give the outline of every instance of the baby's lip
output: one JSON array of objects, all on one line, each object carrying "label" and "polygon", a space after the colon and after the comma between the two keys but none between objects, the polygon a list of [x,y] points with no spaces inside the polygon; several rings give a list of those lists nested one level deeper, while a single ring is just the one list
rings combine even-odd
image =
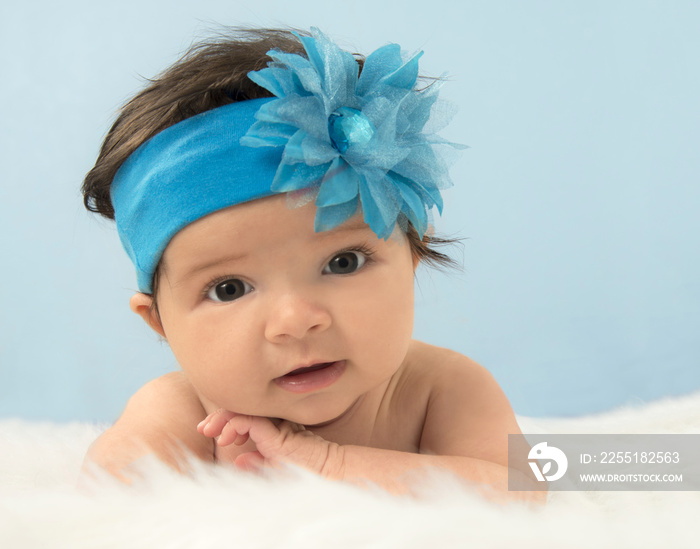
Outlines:
[{"label": "baby's lip", "polygon": [[331,385],[340,378],[345,370],[346,365],[344,360],[338,361],[318,361],[302,366],[298,366],[287,373],[274,379],[277,386],[287,391],[294,393],[305,393],[322,389]]},{"label": "baby's lip", "polygon": [[303,365],[299,365],[282,376],[281,377],[293,376],[322,369],[336,361],[313,361]]}]

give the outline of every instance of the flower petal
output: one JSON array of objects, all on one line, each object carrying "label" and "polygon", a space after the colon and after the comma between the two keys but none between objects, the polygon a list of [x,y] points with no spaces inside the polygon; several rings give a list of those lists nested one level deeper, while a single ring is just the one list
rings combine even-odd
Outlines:
[{"label": "flower petal", "polygon": [[[285,67],[293,76],[294,91],[286,95],[298,94],[302,96],[311,94],[323,99],[323,82],[322,78],[310,61],[302,56],[294,54],[273,50],[267,53],[279,66]],[[263,68],[260,72],[267,70]]]},{"label": "flower petal", "polygon": [[245,146],[253,147],[274,146],[284,145],[296,133],[297,128],[291,125],[270,123],[260,121],[256,121],[245,135],[240,139],[240,143]]},{"label": "flower petal", "polygon": [[370,182],[363,178],[360,182],[360,197],[364,214],[364,218],[372,230],[377,234],[379,238],[388,238],[393,231],[400,208],[400,195],[396,188],[390,185],[386,185],[385,178],[386,177],[382,176],[378,181],[376,177]]},{"label": "flower petal", "polygon": [[276,172],[271,188],[272,191],[282,193],[306,188],[320,183],[330,164],[313,166],[309,166],[303,163],[289,164],[282,161]]},{"label": "flower petal", "polygon": [[361,96],[366,94],[387,74],[392,73],[400,67],[402,62],[399,44],[387,44],[371,53],[365,60],[356,88],[356,93]]},{"label": "flower petal", "polygon": [[256,116],[256,121],[294,126],[319,139],[328,140],[328,127],[327,118],[324,113],[322,103],[316,96],[307,96],[303,97],[293,96],[266,103],[260,107]]},{"label": "flower petal", "polygon": [[324,176],[316,201],[316,205],[320,207],[332,206],[345,203],[357,197],[359,190],[358,186],[359,180],[358,174],[341,158],[337,157],[332,163],[328,171]]},{"label": "flower petal", "polygon": [[353,107],[352,100],[358,76],[359,67],[354,57],[349,53],[341,49],[316,28],[312,28],[312,37],[298,36],[307,53],[311,65],[317,70],[323,84],[323,89],[329,101],[329,108],[331,112],[340,106],[346,106]]},{"label": "flower petal", "polygon": [[428,220],[425,202],[421,198],[410,186],[404,183],[404,178],[390,171],[387,175],[391,179],[398,189],[400,193],[404,203],[401,208],[401,212],[407,217],[422,238],[427,230]]},{"label": "flower petal", "polygon": [[311,136],[302,130],[298,130],[289,140],[284,150],[283,157],[283,161],[289,164],[304,163],[310,166],[315,166],[321,164],[327,164],[337,158],[338,154],[336,150],[330,145]]},{"label": "flower petal", "polygon": [[277,97],[284,97],[298,91],[294,76],[295,73],[283,67],[269,67],[260,71],[248,72],[248,78],[255,83],[271,92]]},{"label": "flower petal", "polygon": [[441,213],[443,205],[442,198],[437,183],[430,173],[426,174],[418,165],[413,164],[413,168],[409,168],[410,161],[408,160],[396,166],[391,175],[397,175],[402,177],[402,181],[416,192],[429,209],[434,205],[437,207]]},{"label": "flower petal", "polygon": [[315,231],[318,232],[330,230],[342,224],[352,217],[357,213],[359,205],[359,200],[356,196],[355,198],[347,202],[340,204],[318,208],[315,217]]},{"label": "flower petal", "polygon": [[432,92],[428,93],[429,88],[423,92],[409,95],[402,100],[401,115],[397,121],[397,135],[420,135],[420,133],[431,116],[432,108],[438,97],[437,93]]},{"label": "flower petal", "polygon": [[411,90],[414,88],[417,80],[419,68],[419,64],[418,61],[423,54],[422,50],[413,56],[403,65],[391,73],[381,79],[382,84],[404,89]]}]

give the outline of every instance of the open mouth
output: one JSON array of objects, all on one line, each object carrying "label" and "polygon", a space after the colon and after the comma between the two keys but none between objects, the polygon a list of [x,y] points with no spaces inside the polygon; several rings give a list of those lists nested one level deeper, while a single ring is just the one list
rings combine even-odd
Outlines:
[{"label": "open mouth", "polygon": [[313,365],[308,367],[304,367],[296,369],[290,372],[282,377],[292,377],[303,374],[320,370],[330,366],[334,362],[327,362],[325,363],[321,363]]},{"label": "open mouth", "polygon": [[298,393],[304,393],[322,389],[331,385],[343,374],[346,364],[344,360],[339,361],[327,362],[314,364],[310,366],[297,368],[284,375],[274,379],[274,381],[279,387],[291,392]]}]

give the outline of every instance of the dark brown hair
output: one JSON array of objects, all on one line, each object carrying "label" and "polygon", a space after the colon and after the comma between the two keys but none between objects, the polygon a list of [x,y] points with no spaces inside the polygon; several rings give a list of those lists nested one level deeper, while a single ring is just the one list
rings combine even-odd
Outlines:
[{"label": "dark brown hair", "polygon": [[[263,69],[270,60],[266,53],[273,49],[306,56],[303,46],[292,31],[280,29],[256,29],[236,28],[196,44],[175,63],[155,78],[148,80],[147,86],[124,105],[104,140],[94,167],[87,174],[82,185],[83,201],[86,208],[107,218],[114,219],[114,211],[110,196],[110,189],[114,176],[121,165],[139,146],[164,129],[199,113],[237,101],[273,96],[270,92],[252,82],[247,76],[248,72]],[[409,223],[407,235],[415,258],[440,266],[454,266],[455,262],[448,256],[433,249],[433,245],[448,244],[454,241],[427,236],[421,239]],[[154,277],[153,295],[157,295],[158,268]],[[365,59],[360,55],[354,54],[361,68]]]}]

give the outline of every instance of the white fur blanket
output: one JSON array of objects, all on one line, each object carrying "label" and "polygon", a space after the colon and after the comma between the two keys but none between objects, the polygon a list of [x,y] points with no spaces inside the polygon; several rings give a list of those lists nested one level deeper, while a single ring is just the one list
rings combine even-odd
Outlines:
[{"label": "white fur blanket", "polygon": [[[202,466],[190,477],[177,475],[148,459],[144,463],[145,480],[130,488],[103,478],[87,492],[74,488],[85,449],[101,430],[98,426],[82,424],[58,424],[0,420],[0,548],[194,548],[222,547],[267,548],[391,547],[402,548],[449,547],[551,547],[582,548],[599,547],[699,547],[700,492],[551,492],[548,505],[534,509],[517,504],[499,505],[486,501],[469,489],[447,478],[435,478],[425,485],[421,498],[391,496],[378,490],[365,489],[326,480],[295,469],[264,478],[222,467]],[[700,433],[700,393],[584,418],[552,420],[519,418],[524,433]]]}]

